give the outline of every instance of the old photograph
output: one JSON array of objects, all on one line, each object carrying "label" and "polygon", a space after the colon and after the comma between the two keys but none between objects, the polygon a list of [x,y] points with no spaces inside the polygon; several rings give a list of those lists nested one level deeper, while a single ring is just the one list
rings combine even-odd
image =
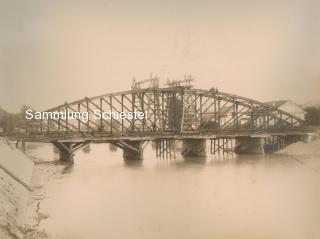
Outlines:
[{"label": "old photograph", "polygon": [[165,0],[161,1],[145,0],[63,0],[59,1],[39,0],[0,0],[0,239],[320,239],[320,0],[241,0]]}]

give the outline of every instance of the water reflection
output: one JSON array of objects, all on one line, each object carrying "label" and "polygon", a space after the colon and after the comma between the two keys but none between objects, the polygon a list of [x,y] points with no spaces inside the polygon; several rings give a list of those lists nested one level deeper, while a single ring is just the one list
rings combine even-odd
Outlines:
[{"label": "water reflection", "polygon": [[118,148],[116,145],[109,143],[109,150],[113,152],[116,152]]},{"label": "water reflection", "polygon": [[135,168],[142,167],[143,165],[143,160],[126,160],[124,159],[123,161],[125,166],[131,168]]},{"label": "water reflection", "polygon": [[72,173],[72,171],[74,167],[74,165],[72,164],[66,164],[63,169],[61,173],[62,174],[67,174]]},{"label": "water reflection", "polygon": [[82,146],[82,151],[85,153],[90,153],[91,151],[91,146],[92,145],[89,144],[85,145],[83,148]]},{"label": "water reflection", "polygon": [[[122,150],[111,150],[105,145],[91,145],[91,153],[85,153],[80,150],[76,152],[74,165],[37,164],[35,174],[41,177],[45,195],[40,205],[40,212],[51,215],[45,220],[41,221],[39,229],[48,233],[49,237],[64,239],[74,238],[78,239],[123,238],[142,239],[147,238],[193,238],[238,238],[242,239],[269,238],[288,238],[292,239],[311,238],[320,238],[320,226],[320,182],[319,175],[287,156],[267,155],[241,155],[229,154],[211,155],[199,158],[183,158],[176,152],[176,158],[156,158],[152,143],[146,147],[143,160],[122,160]],[[55,160],[51,145],[43,145],[28,152],[39,160]],[[308,164],[318,159],[309,159]]]}]

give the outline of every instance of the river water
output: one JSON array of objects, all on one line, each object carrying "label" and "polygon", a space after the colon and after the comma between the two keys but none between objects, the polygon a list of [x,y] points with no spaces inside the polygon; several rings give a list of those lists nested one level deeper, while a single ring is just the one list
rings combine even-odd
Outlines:
[{"label": "river water", "polygon": [[54,163],[57,158],[51,145],[31,145],[26,152],[39,162],[35,167],[33,183],[35,189],[32,198],[38,217],[36,228],[49,238],[72,239],[100,239],[104,238],[135,239],[179,238],[184,239],[206,238],[211,239],[216,238],[255,239],[266,238],[293,239],[320,238],[320,159],[314,156],[296,158],[280,155],[231,155],[209,156],[205,159],[195,158],[185,160],[177,153],[175,159],[156,159],[154,150],[149,144],[145,149],[143,161],[125,162],[122,158],[122,150],[112,151],[107,144],[92,145],[89,153],[78,151],[75,156],[75,163],[71,166],[61,165]]}]

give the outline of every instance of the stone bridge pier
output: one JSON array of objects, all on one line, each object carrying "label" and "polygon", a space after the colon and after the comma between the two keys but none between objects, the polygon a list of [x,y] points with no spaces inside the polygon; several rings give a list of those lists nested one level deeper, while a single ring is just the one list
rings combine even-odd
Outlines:
[{"label": "stone bridge pier", "polygon": [[253,137],[247,136],[245,137],[236,137],[235,148],[235,153],[240,154],[262,154],[265,152],[264,149],[264,138],[262,137]]},{"label": "stone bridge pier", "polygon": [[206,157],[206,139],[184,139],[183,141],[181,154],[182,154],[183,157]]},{"label": "stone bridge pier", "polygon": [[141,140],[136,141],[124,140],[119,140],[121,141],[110,142],[113,144],[117,146],[122,149],[123,149],[123,158],[126,160],[139,160],[143,159],[143,145],[144,141],[139,141]]},{"label": "stone bridge pier", "polygon": [[275,152],[282,149],[291,144],[300,141],[307,141],[311,138],[307,135],[283,135],[279,134],[277,135],[271,135],[255,137],[245,136],[247,137],[238,137],[236,138],[236,142],[235,153],[240,154],[257,154],[270,153]]},{"label": "stone bridge pier", "polygon": [[91,142],[87,141],[74,143],[75,142],[66,142],[52,141],[53,145],[59,150],[59,158],[60,162],[65,163],[73,163],[73,157],[75,152],[79,149],[89,144]]},{"label": "stone bridge pier", "polygon": [[303,137],[303,141],[306,143],[307,143],[311,142],[314,138],[314,134],[312,133],[307,133],[309,134],[305,134]]}]

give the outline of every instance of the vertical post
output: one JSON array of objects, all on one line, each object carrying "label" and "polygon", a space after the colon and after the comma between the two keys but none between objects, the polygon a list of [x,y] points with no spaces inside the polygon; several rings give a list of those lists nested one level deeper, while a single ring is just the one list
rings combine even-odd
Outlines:
[{"label": "vertical post", "polygon": [[[124,96],[125,95],[121,94],[121,112],[124,112],[124,105],[123,100]],[[124,130],[124,120],[122,116],[121,118],[121,128],[123,132]]]},{"label": "vertical post", "polygon": [[236,110],[236,119],[235,124],[236,122],[236,127],[234,128],[238,129],[239,125],[238,119],[239,121],[238,112],[239,114],[238,109],[238,105],[239,107],[238,102],[238,101],[235,102],[236,106],[235,104]]},{"label": "vertical post", "polygon": [[175,158],[175,152],[174,141],[170,139],[169,140],[170,155],[170,158],[173,157]]},{"label": "vertical post", "polygon": [[229,148],[228,145],[229,147],[229,138],[226,138],[226,150],[230,149]]},{"label": "vertical post", "polygon": [[233,154],[233,139],[231,137],[230,141],[231,139],[231,151]]},{"label": "vertical post", "polygon": [[217,150],[220,155],[220,138],[218,138],[217,141]]},{"label": "vertical post", "polygon": [[274,151],[275,145],[274,134],[273,136],[272,134],[272,148]]},{"label": "vertical post", "polygon": [[[100,98],[100,108],[101,112],[100,112],[102,115],[103,108],[102,110],[103,104],[103,100],[104,99]],[[101,115],[100,120],[100,128],[102,131],[104,127],[103,126],[103,118]]]},{"label": "vertical post", "polygon": [[[58,131],[60,132],[61,131],[61,127],[60,116],[58,119]],[[60,107],[58,110],[59,114],[60,112]]]},{"label": "vertical post", "polygon": [[[203,124],[202,119],[202,95],[200,95],[200,104],[199,111],[200,121],[200,125],[199,129],[201,130],[202,122]],[[212,144],[212,140],[211,139],[211,144]],[[212,149],[212,145],[211,146]],[[211,151],[212,153],[212,150]]]},{"label": "vertical post", "polygon": [[217,112],[216,107],[217,109],[216,104],[216,94],[214,94],[214,116],[215,124],[217,124]]},{"label": "vertical post", "polygon": [[169,142],[167,138],[166,141],[166,145],[167,157],[167,159],[169,155],[170,157],[169,151],[170,153],[170,148],[168,148],[169,146]]},{"label": "vertical post", "polygon": [[70,130],[69,129],[68,120],[68,107],[66,102],[65,107],[65,113],[66,127],[66,131]]},{"label": "vertical post", "polygon": [[165,119],[164,105],[164,92],[162,92],[162,130],[165,131],[165,122],[164,117]]},{"label": "vertical post", "polygon": [[[89,103],[87,97],[86,98],[86,104],[88,115],[89,113]],[[87,125],[87,131],[89,131],[89,121],[90,121],[88,118]],[[88,117],[90,117],[89,114]]]},{"label": "vertical post", "polygon": [[152,131],[157,131],[157,126],[156,128],[157,120],[158,111],[157,106],[157,100],[158,100],[156,96],[157,93],[154,89],[153,94],[153,105],[150,106],[153,107],[154,121],[152,128]]},{"label": "vertical post", "polygon": [[[143,113],[144,111],[144,97],[145,99],[144,94],[143,92],[141,98],[142,98],[141,101],[141,109]],[[143,133],[145,131],[145,127],[146,121],[145,117],[143,117],[143,129],[142,127]]]},{"label": "vertical post", "polygon": [[267,107],[267,126],[268,130],[270,126],[269,111],[269,107]]},{"label": "vertical post", "polygon": [[226,139],[224,137],[222,140],[222,146],[223,154],[225,154],[225,143]]},{"label": "vertical post", "polygon": [[184,115],[185,111],[185,107],[183,106],[185,106],[184,99],[184,92],[181,92],[182,109],[181,123],[180,126],[181,124],[180,128],[180,132],[182,132],[184,128],[184,120],[185,116]]},{"label": "vertical post", "polygon": [[[195,126],[196,128],[194,129],[198,130],[199,130],[199,129],[198,125],[199,121],[197,113],[198,112],[197,109],[198,109],[197,107],[198,99],[196,93],[193,94],[195,95],[191,95],[191,102],[193,97],[194,97],[194,109],[191,109],[193,113],[194,114],[196,114],[192,117],[195,119]],[[192,125],[191,126],[192,128]]]},{"label": "vertical post", "polygon": [[263,119],[263,127],[261,128],[265,129],[266,127],[266,108],[264,108]]},{"label": "vertical post", "polygon": [[236,129],[236,112],[235,105],[235,101],[234,97],[232,102],[233,106],[232,104],[233,113],[232,111],[233,125],[232,123],[233,129]]},{"label": "vertical post", "polygon": [[[81,119],[79,117],[78,122],[78,131],[81,131],[80,122]],[[78,112],[80,112],[80,104],[78,104]]]},{"label": "vertical post", "polygon": [[111,112],[109,113],[111,113],[110,126],[111,129],[110,130],[111,135],[113,132],[113,120],[112,109],[113,111],[112,102],[112,98],[111,94],[109,98],[110,100],[110,108]]},{"label": "vertical post", "polygon": [[[135,101],[135,93],[132,93],[131,96],[132,96],[131,100],[132,108],[132,112],[134,112],[135,106],[134,107]],[[134,125],[135,121],[134,118],[132,119],[131,130],[134,131]]]},{"label": "vertical post", "polygon": [[220,120],[221,122],[220,115],[221,117],[221,113],[220,110],[221,112],[220,105],[220,98],[218,98],[218,117],[219,115],[218,120],[218,127],[219,131],[221,127],[221,123]]}]

